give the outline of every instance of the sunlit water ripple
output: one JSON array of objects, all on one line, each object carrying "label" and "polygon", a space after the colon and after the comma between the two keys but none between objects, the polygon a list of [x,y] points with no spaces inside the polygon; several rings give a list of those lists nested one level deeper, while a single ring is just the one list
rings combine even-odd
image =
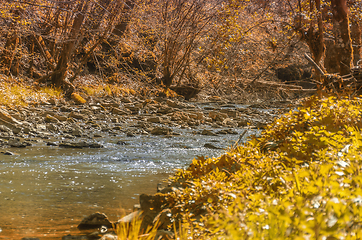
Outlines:
[{"label": "sunlit water ripple", "polygon": [[[38,237],[42,239],[58,239],[67,234],[80,234],[76,228],[82,218],[97,211],[106,213],[112,222],[131,210],[134,204],[136,204],[141,193],[152,194],[156,192],[157,183],[162,182],[177,168],[185,168],[195,156],[216,156],[221,154],[226,150],[216,150],[203,147],[206,142],[225,148],[232,145],[237,139],[239,135],[229,135],[209,136],[195,135],[180,129],[182,136],[163,137],[159,136],[147,136],[127,137],[121,136],[99,139],[104,148],[98,149],[71,149],[46,146],[43,142],[24,149],[9,149],[17,154],[12,156],[1,155],[0,163],[0,239],[20,239],[24,237]],[[124,141],[128,145],[117,145],[117,141]]]}]

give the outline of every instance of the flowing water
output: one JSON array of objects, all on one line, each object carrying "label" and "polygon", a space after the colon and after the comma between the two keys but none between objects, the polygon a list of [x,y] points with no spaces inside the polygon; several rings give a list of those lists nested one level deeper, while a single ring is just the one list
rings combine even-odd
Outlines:
[{"label": "flowing water", "polygon": [[[20,239],[24,237],[37,237],[41,239],[59,239],[63,236],[69,234],[75,235],[80,234],[76,227],[85,216],[95,212],[104,212],[111,221],[115,221],[132,210],[134,204],[138,203],[139,195],[143,193],[152,194],[156,192],[157,183],[162,182],[177,168],[185,168],[195,156],[218,156],[226,150],[204,148],[204,144],[208,142],[223,148],[230,146],[236,141],[239,135],[226,135],[210,136],[194,135],[189,131],[183,130],[182,135],[169,137],[148,135],[132,137],[116,136],[102,139],[103,149],[71,149],[47,146],[40,142],[24,149],[9,149],[17,154],[12,156],[0,155],[0,239]],[[127,145],[117,145],[117,141],[123,141]]]}]

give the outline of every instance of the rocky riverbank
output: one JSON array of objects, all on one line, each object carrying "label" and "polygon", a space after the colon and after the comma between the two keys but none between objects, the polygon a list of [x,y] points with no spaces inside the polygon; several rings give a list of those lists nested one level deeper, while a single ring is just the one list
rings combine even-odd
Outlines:
[{"label": "rocky riverbank", "polygon": [[[266,111],[261,106],[255,105],[248,106],[225,102],[218,98],[214,98],[201,102],[188,102],[179,100],[156,97],[157,98],[141,100],[135,97],[124,97],[122,98],[107,98],[85,103],[81,103],[74,101],[69,102],[52,100],[27,106],[9,107],[0,107],[0,145],[2,154],[13,154],[9,147],[21,148],[29,146],[37,142],[43,142],[50,146],[56,146],[64,148],[102,148],[101,139],[106,136],[124,135],[130,137],[138,135],[181,135],[176,129],[188,129],[195,134],[208,135],[216,135],[237,133],[232,129],[247,127],[262,128],[276,116],[280,113],[281,109],[270,109]],[[283,105],[287,102],[275,102],[270,104]],[[214,128],[224,128],[216,132]],[[128,144],[121,141],[117,144]],[[216,147],[211,145],[205,145],[211,148]]]}]

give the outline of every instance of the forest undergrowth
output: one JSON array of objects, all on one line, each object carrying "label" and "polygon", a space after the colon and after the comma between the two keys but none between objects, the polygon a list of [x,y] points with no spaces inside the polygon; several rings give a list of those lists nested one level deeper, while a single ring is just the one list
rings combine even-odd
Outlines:
[{"label": "forest undergrowth", "polygon": [[188,239],[225,239],[360,239],[362,235],[361,222],[362,218],[361,203],[362,205],[361,176],[362,157],[360,153],[362,147],[361,124],[362,97],[346,98],[338,98],[332,96],[320,98],[313,96],[304,101],[302,107],[292,110],[268,126],[259,136],[251,139],[243,144],[229,150],[226,154],[215,158],[197,157],[187,169],[177,170],[174,176],[170,178],[172,185],[184,188],[184,190],[171,193],[167,196],[169,206],[172,207],[173,219],[183,221],[180,232],[188,232]]}]

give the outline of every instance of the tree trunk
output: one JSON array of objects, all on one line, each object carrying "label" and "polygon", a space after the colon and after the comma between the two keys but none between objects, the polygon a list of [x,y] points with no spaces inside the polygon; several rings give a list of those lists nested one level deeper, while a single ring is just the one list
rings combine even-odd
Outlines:
[{"label": "tree trunk", "polygon": [[[324,71],[323,67],[319,64],[324,54],[325,50],[324,39],[323,35],[324,31],[322,16],[321,11],[320,0],[316,0],[315,2],[318,16],[317,14],[317,22],[318,30],[315,30],[314,25],[315,27],[315,22],[311,20],[310,26],[306,34],[305,38],[308,46],[312,54],[312,58],[317,64]],[[319,82],[321,78],[321,74],[317,70],[314,78]],[[314,10],[313,2],[311,0],[310,2],[310,12],[313,12]]]},{"label": "tree trunk", "polygon": [[345,75],[350,73],[350,71],[353,59],[353,55],[352,40],[351,41],[349,22],[348,13],[347,0],[331,0],[331,5],[333,13],[333,28],[334,32],[336,49],[337,55],[335,56],[337,60],[339,65],[340,75]]},{"label": "tree trunk", "polygon": [[361,27],[358,20],[357,19],[353,19],[351,25],[351,38],[353,43],[353,65],[355,65],[356,66],[358,61],[361,59],[361,43],[362,45],[361,36]]},{"label": "tree trunk", "polygon": [[339,65],[338,61],[336,57],[337,53],[337,49],[335,43],[335,41],[331,39],[327,39],[326,42],[326,49],[324,61],[324,66],[327,72],[332,74],[340,72]]},{"label": "tree trunk", "polygon": [[9,38],[8,38],[5,44],[4,49],[0,62],[4,67],[3,72],[4,74],[9,75],[12,69],[12,66],[13,62],[20,39],[16,33],[15,33]]},{"label": "tree trunk", "polygon": [[74,91],[74,87],[70,83],[65,81],[66,76],[68,68],[68,64],[72,55],[75,45],[79,36],[80,30],[84,20],[88,5],[87,1],[82,1],[78,6],[77,12],[73,23],[71,31],[69,34],[68,42],[67,40],[64,44],[57,65],[54,72],[59,72],[52,76],[51,80],[53,85],[56,87],[62,88],[67,91],[67,95],[72,93],[68,91]]}]

